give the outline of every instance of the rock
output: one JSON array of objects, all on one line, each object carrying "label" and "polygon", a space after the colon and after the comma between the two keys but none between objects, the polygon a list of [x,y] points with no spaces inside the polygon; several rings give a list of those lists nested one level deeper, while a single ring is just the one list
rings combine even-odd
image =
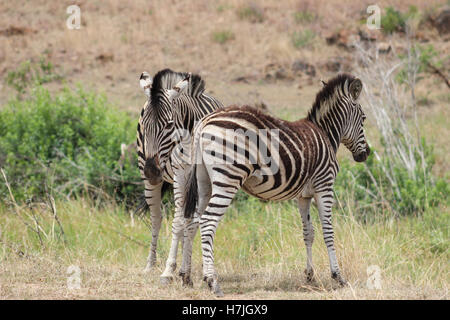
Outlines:
[{"label": "rock", "polygon": [[350,72],[352,68],[351,65],[351,61],[349,58],[343,57],[333,57],[328,60],[324,63],[323,62],[322,66],[326,71],[333,73],[342,72]]},{"label": "rock", "polygon": [[107,53],[103,53],[103,54],[98,55],[95,59],[103,63],[109,62],[114,60],[114,55],[112,54]]},{"label": "rock", "polygon": [[440,35],[450,34],[450,8],[447,7],[441,11],[437,17],[434,22],[434,24],[438,31]]},{"label": "rock", "polygon": [[250,83],[249,78],[248,76],[241,76],[239,77],[235,78],[231,81],[237,82],[248,83]]},{"label": "rock", "polygon": [[305,74],[310,76],[313,77],[316,75],[316,71],[314,66],[308,63],[301,60],[298,60],[294,61],[291,67],[291,69],[294,73],[298,74],[300,72],[305,73]]},{"label": "rock", "polygon": [[330,72],[339,72],[339,71],[341,67],[341,63],[335,59],[334,59],[327,61],[324,65],[325,69]]},{"label": "rock", "polygon": [[371,35],[368,33],[360,29],[359,31],[358,29],[358,34],[360,41],[367,42],[373,42],[377,40],[377,38],[375,36]]},{"label": "rock", "polygon": [[265,80],[271,81],[272,80],[293,80],[294,78],[291,72],[278,64],[271,63],[266,66],[264,72],[266,73],[265,78]]},{"label": "rock", "polygon": [[379,53],[386,54],[390,52],[391,50],[392,49],[390,44],[385,42],[381,42],[377,44],[377,48]]},{"label": "rock", "polygon": [[336,45],[340,47],[348,49],[351,45],[351,38],[352,34],[350,30],[344,29],[341,30],[333,33],[325,37],[326,41],[328,45]]},{"label": "rock", "polygon": [[27,27],[25,27],[9,26],[8,28],[1,30],[0,31],[0,35],[3,35],[7,37],[20,35],[20,36],[32,33],[37,33],[37,31]]}]

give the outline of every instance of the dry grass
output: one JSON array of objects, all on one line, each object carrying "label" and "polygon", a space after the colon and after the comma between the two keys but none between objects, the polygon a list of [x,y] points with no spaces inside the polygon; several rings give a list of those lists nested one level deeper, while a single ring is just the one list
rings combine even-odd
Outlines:
[{"label": "dry grass", "polygon": [[[301,233],[301,220],[294,204],[266,204],[255,201],[248,201],[234,206],[219,227],[216,244],[216,262],[226,299],[448,299],[449,272],[448,267],[448,246],[442,251],[432,251],[427,237],[436,227],[422,219],[415,218],[392,221],[385,220],[369,225],[362,225],[350,212],[344,216],[335,213],[337,252],[345,277],[351,282],[348,287],[340,289],[331,281],[326,250],[320,231],[316,233],[316,241],[313,249],[317,280],[312,285],[306,282],[303,272],[305,264],[305,250]],[[65,232],[67,243],[59,242],[52,219],[45,210],[37,212],[37,219],[43,233],[48,235],[42,247],[35,234],[25,227],[19,218],[3,207],[0,216],[1,225],[0,264],[0,299],[214,299],[201,280],[201,253],[198,235],[195,242],[193,272],[194,288],[183,288],[179,280],[167,287],[160,286],[159,279],[170,244],[170,220],[165,219],[162,229],[159,252],[159,260],[155,270],[149,274],[142,273],[147,251],[146,245],[149,234],[145,220],[133,219],[121,208],[113,205],[98,209],[91,201],[84,200],[57,203],[57,211]],[[370,290],[367,286],[367,268],[371,265],[378,265],[381,270],[381,290]],[[77,265],[81,271],[81,289],[69,290],[67,284],[67,268],[71,265]],[[33,221],[22,208],[21,214],[26,221]],[[314,219],[315,229],[320,230],[320,224]]]}]

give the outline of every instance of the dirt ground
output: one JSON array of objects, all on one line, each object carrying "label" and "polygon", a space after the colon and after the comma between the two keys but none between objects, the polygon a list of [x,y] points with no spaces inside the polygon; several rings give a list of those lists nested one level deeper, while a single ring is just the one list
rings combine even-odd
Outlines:
[{"label": "dirt ground", "polygon": [[[193,277],[194,287],[190,288],[183,287],[179,279],[168,286],[164,286],[158,281],[163,269],[163,264],[149,274],[144,274],[141,268],[119,268],[113,265],[81,265],[82,274],[80,288],[68,289],[68,280],[67,267],[54,261],[40,258],[36,260],[2,262],[0,269],[1,278],[0,295],[1,299],[144,299],[156,300],[161,299],[216,299],[201,279],[201,272],[195,272]],[[395,282],[389,283],[384,283],[381,290],[368,289],[365,282],[354,282],[344,288],[339,288],[330,280],[320,283],[307,284],[302,273],[290,273],[286,274],[260,271],[250,275],[241,269],[241,274],[234,272],[221,272],[221,286],[225,293],[224,299],[237,300],[272,299],[277,300],[296,299],[353,299],[448,299],[448,292],[444,290],[423,287],[419,288]],[[328,279],[328,273],[319,275],[324,279]],[[199,265],[194,269],[201,270]]]}]

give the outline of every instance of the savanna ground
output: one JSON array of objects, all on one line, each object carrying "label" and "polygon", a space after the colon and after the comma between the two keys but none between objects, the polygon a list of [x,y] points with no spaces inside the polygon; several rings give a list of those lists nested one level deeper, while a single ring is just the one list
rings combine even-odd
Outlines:
[{"label": "savanna ground", "polygon": [[[386,34],[379,30],[369,31],[361,21],[367,18],[366,8],[372,2],[348,1],[316,1],[133,1],[57,1],[0,1],[0,109],[14,94],[4,79],[24,61],[50,61],[60,77],[44,85],[53,93],[65,86],[74,88],[77,84],[105,94],[110,102],[137,119],[145,98],[138,86],[138,77],[145,69],[152,74],[163,68],[198,73],[205,79],[207,90],[227,105],[264,103],[272,114],[290,120],[305,116],[321,86],[320,79],[326,80],[340,71],[352,72],[356,61],[349,39],[361,30],[377,43],[392,46],[386,57],[404,53],[408,41],[404,32]],[[334,212],[334,221],[337,255],[344,275],[349,282],[347,288],[336,288],[330,278],[328,258],[314,207],[313,212],[316,239],[313,248],[316,276],[315,283],[308,284],[303,273],[306,261],[300,217],[294,203],[264,203],[251,198],[234,204],[217,230],[215,258],[225,297],[231,299],[448,299],[449,269],[449,213],[447,202],[407,216],[395,216],[381,208],[369,224],[358,217],[360,211],[357,202]],[[14,204],[8,194],[2,194],[0,206],[0,299],[213,299],[201,280],[201,255],[198,236],[194,245],[193,270],[194,288],[183,288],[178,280],[168,287],[161,286],[159,280],[169,248],[172,206],[165,204],[157,267],[149,275],[142,272],[148,252],[150,222],[148,217],[138,218],[125,204],[95,200],[88,197],[67,200],[57,199],[55,208],[60,224],[46,205],[27,212],[25,203]],[[421,132],[434,147],[436,163],[433,169],[434,176],[449,178],[449,91],[441,77],[429,72],[425,74],[416,87],[418,123]],[[424,22],[416,32],[415,41],[425,45],[431,44],[443,62],[441,72],[449,74],[449,34],[440,34],[430,20],[448,3],[441,1],[376,1],[382,9],[392,6],[405,13],[412,4],[422,13]],[[81,30],[69,30],[66,26],[66,7],[77,3],[81,9]],[[68,290],[69,266],[77,266],[80,271],[80,289]],[[369,289],[372,277],[370,265],[379,267],[380,289]],[[374,122],[369,117],[367,134],[370,141],[377,145],[378,135]],[[342,147],[338,155],[341,160],[352,156]],[[339,194],[338,203],[354,196]]]}]

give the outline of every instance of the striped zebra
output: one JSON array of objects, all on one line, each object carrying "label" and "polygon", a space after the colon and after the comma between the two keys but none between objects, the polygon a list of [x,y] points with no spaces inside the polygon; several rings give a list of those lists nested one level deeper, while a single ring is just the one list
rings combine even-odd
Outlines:
[{"label": "striped zebra", "polygon": [[[303,234],[307,253],[306,274],[309,281],[313,276],[312,251],[314,232],[310,216],[310,205],[313,197],[317,205],[325,243],[327,247],[331,270],[331,275],[341,286],[347,283],[341,275],[336,256],[334,242],[334,234],[331,219],[331,210],[333,203],[333,186],[338,170],[336,153],[341,142],[351,151],[355,161],[365,161],[370,153],[363,129],[363,123],[366,117],[357,99],[362,89],[362,81],[350,75],[341,74],[324,84],[306,118],[291,122],[282,120],[263,113],[249,106],[225,108],[207,116],[194,128],[191,161],[191,166],[186,183],[184,205],[184,217],[188,223],[194,216],[199,216],[203,262],[203,276],[210,289],[218,296],[223,295],[218,282],[218,277],[214,267],[213,244],[217,226],[236,193],[241,188],[249,194],[264,200],[280,200],[297,199],[303,223]],[[195,232],[190,232],[184,246],[191,246]],[[183,280],[186,284],[191,281],[189,274],[185,272]],[[186,251],[182,254],[187,254],[192,251]]]},{"label": "striped zebra", "polygon": [[137,127],[137,142],[138,166],[143,179],[145,189],[144,193],[145,199],[150,209],[152,224],[152,237],[150,251],[144,271],[149,271],[156,263],[157,242],[162,220],[161,209],[161,201],[163,184],[172,184],[174,174],[170,156],[175,144],[173,133],[182,129],[189,134],[192,130],[194,123],[205,115],[222,106],[218,100],[204,93],[205,87],[204,81],[201,76],[175,72],[169,69],[160,70],[152,79],[147,72],[142,73],[140,79],[140,85],[148,99],[142,109]]}]

